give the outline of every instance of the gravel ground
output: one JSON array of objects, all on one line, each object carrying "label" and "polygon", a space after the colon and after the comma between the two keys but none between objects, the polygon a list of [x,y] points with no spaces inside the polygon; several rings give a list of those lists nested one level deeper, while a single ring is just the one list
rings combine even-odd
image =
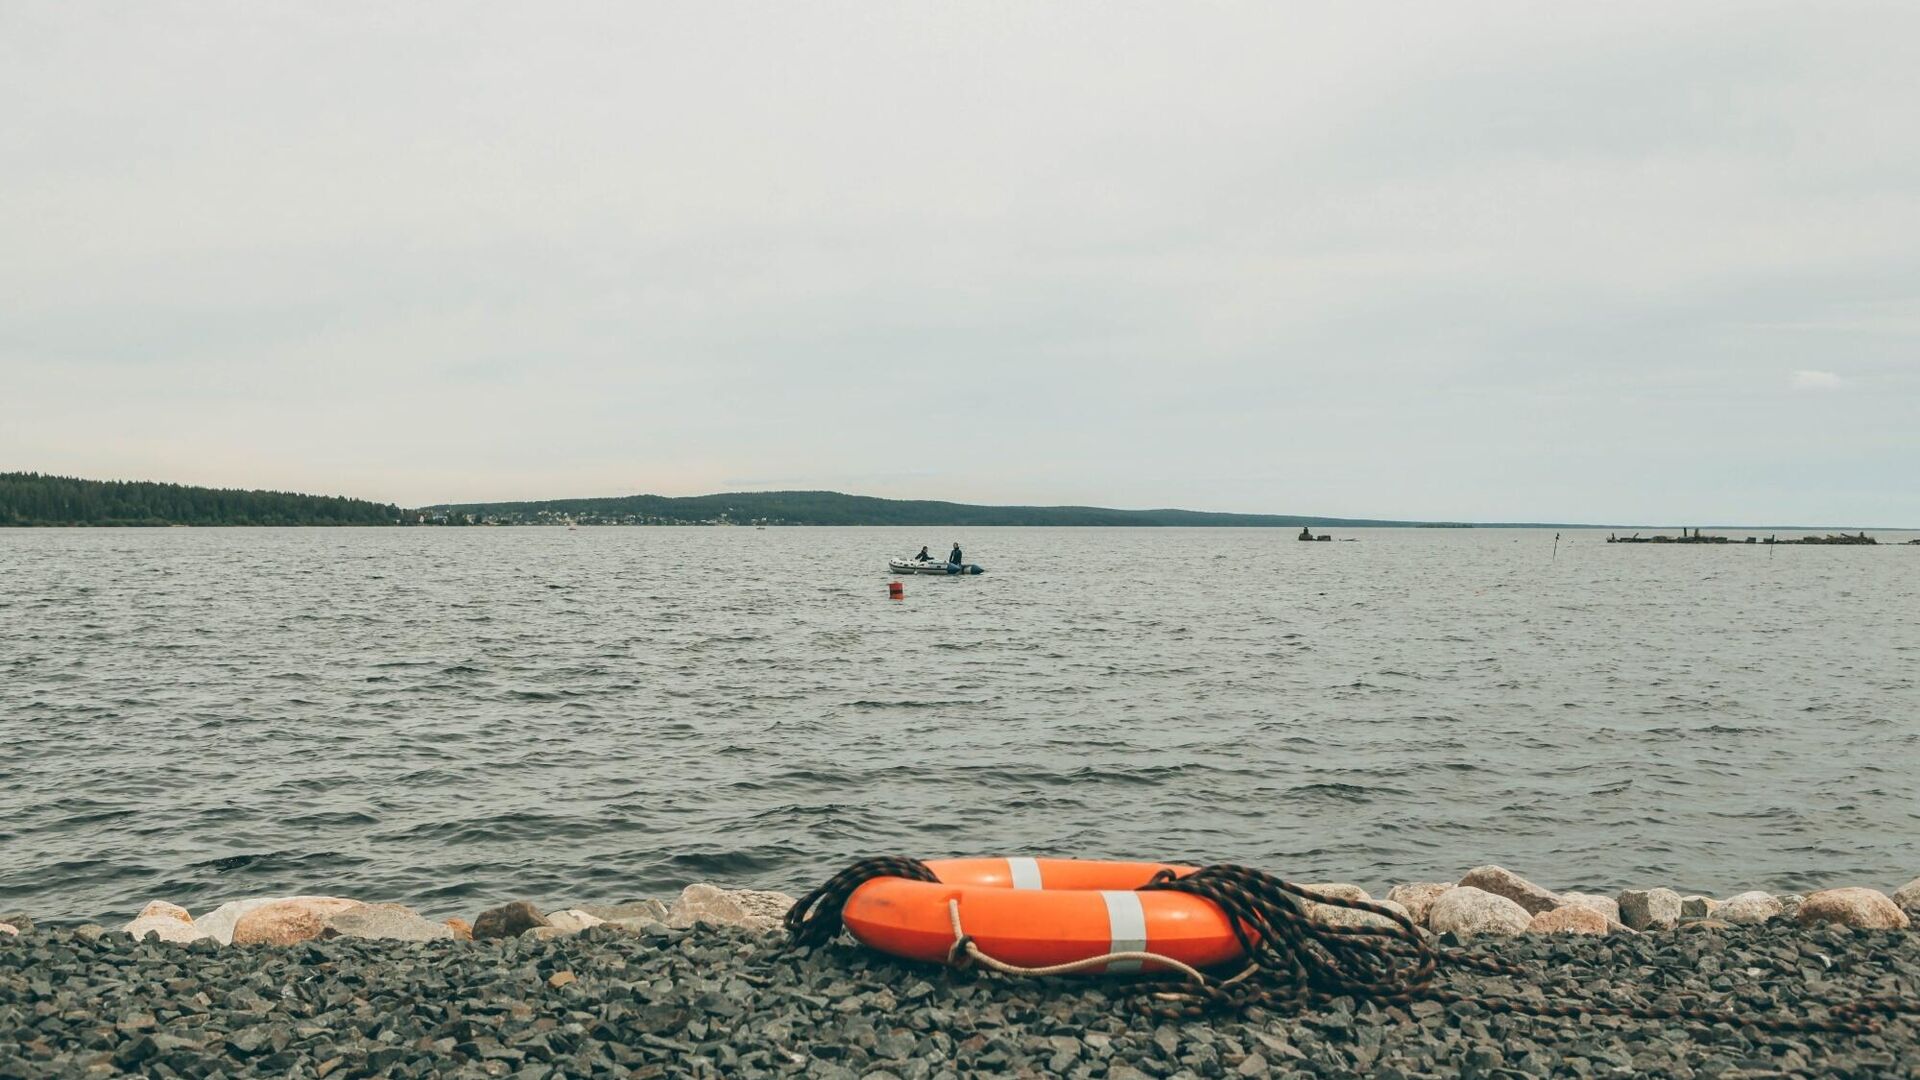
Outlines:
[{"label": "gravel ground", "polygon": [[[1096,983],[1031,982],[907,965],[846,945],[793,954],[745,931],[719,929],[624,931],[596,928],[566,939],[407,944],[343,939],[286,947],[183,946],[41,929],[0,941],[0,1077],[143,1075],[153,1076],[898,1077],[993,1075],[1094,1077],[1423,1076],[1920,1076],[1920,1020],[1896,1018],[1875,1035],[1768,1034],[1751,1027],[1614,1020],[1549,1021],[1423,1001],[1406,1010],[1348,1003],[1296,1016],[1259,1012],[1179,1024],[1141,1020]],[[1920,994],[1920,933],[1762,927],[1601,938],[1516,938],[1484,948],[1539,974],[1529,981],[1449,973],[1442,984],[1479,993],[1664,1003],[1687,991],[1752,1010],[1795,1009],[1867,994]]]}]

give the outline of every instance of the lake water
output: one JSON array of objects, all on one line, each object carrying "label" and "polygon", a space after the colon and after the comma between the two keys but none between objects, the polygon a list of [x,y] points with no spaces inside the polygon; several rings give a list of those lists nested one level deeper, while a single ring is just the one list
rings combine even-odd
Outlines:
[{"label": "lake water", "polygon": [[[1920,548],[1608,547],[1600,534],[1511,530],[1351,530],[1355,543],[1299,544],[1287,530],[528,529],[0,530],[0,904],[48,919],[125,919],[153,897],[199,909],[239,896],[318,892],[403,901],[445,915],[520,896],[548,904],[666,894],[695,879],[799,890],[858,856],[1020,853],[1244,862],[1302,881],[1451,880],[1473,865],[1497,861],[1553,887],[1797,890],[1839,883],[1897,887],[1920,869]],[[967,579],[907,578],[904,601],[887,600],[884,559],[958,540],[990,573]]]}]

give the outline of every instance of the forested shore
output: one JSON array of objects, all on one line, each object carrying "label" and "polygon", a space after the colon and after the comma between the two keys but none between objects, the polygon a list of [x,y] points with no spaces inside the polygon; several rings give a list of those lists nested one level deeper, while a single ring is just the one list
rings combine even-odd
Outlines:
[{"label": "forested shore", "polygon": [[283,526],[396,525],[416,518],[393,505],[343,497],[256,490],[222,489],[143,481],[102,481],[19,472],[0,474],[0,526]]}]

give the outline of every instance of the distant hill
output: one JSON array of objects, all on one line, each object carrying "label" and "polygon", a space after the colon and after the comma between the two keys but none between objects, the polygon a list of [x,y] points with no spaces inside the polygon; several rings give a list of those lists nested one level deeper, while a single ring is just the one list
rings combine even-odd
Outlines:
[{"label": "distant hill", "polygon": [[919,500],[895,500],[822,491],[736,492],[679,498],[649,495],[519,502],[449,504],[424,508],[427,515],[464,514],[480,521],[514,525],[558,523],[656,525],[733,524],[851,526],[1107,526],[1206,527],[1274,527],[1457,526],[1452,523],[1199,512],[1173,509],[1125,510],[1078,506],[994,506]]},{"label": "distant hill", "polygon": [[401,522],[403,512],[397,507],[357,499],[254,490],[220,489],[141,481],[101,481],[16,472],[0,474],[0,526],[158,526],[179,525],[224,526],[393,525]]}]

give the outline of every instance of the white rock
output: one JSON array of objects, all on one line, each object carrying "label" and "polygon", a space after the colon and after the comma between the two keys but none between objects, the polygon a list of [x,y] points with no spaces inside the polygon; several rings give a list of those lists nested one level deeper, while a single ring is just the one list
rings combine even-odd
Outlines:
[{"label": "white rock", "polygon": [[0,923],[0,934],[8,936],[16,936],[20,933],[15,926],[7,923]]},{"label": "white rock", "polygon": [[1754,925],[1761,924],[1784,914],[1785,906],[1780,900],[1765,892],[1749,891],[1731,897],[1721,903],[1716,917],[1731,924],[1740,925]]},{"label": "white rock", "polygon": [[184,943],[209,936],[194,925],[191,915],[182,907],[163,901],[153,901],[144,907],[138,916],[121,929],[138,940],[151,935],[164,941]]},{"label": "white rock", "polygon": [[677,928],[689,927],[697,923],[743,927],[764,933],[782,929],[782,918],[795,902],[794,898],[778,892],[758,890],[728,890],[704,883],[695,883],[686,887],[669,912],[668,925]]},{"label": "white rock", "polygon": [[1451,932],[1460,936],[1512,936],[1525,932],[1533,918],[1519,903],[1472,886],[1459,886],[1440,895],[1428,910],[1428,928],[1437,933]]},{"label": "white rock", "polygon": [[168,942],[185,943],[210,937],[193,925],[191,921],[184,922],[166,915],[137,917],[124,927],[123,931],[130,934],[137,940],[152,936]]},{"label": "white rock", "polygon": [[1434,901],[1443,893],[1456,887],[1454,883],[1422,883],[1395,884],[1387,893],[1387,899],[1402,905],[1416,924],[1425,926],[1429,909]]},{"label": "white rock", "polygon": [[578,933],[590,927],[599,925],[607,921],[579,909],[568,909],[545,914],[549,925],[564,934]]},{"label": "white rock", "polygon": [[1891,898],[1896,905],[1900,907],[1910,915],[1920,916],[1920,878],[1916,878],[1898,889],[1893,893]]},{"label": "white rock", "polygon": [[1488,865],[1474,868],[1461,878],[1459,885],[1476,888],[1516,902],[1531,915],[1553,910],[1563,905],[1558,895],[1519,876],[1497,865]]}]

